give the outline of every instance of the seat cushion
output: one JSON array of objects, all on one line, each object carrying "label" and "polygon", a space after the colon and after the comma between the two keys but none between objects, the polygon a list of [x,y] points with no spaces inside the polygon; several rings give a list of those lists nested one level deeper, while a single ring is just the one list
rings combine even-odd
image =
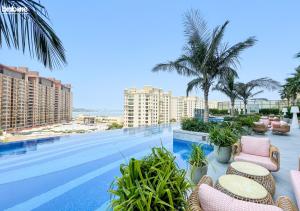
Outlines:
[{"label": "seat cushion", "polygon": [[233,198],[205,184],[202,184],[199,188],[199,196],[200,205],[203,210],[204,211],[258,211],[282,211],[282,209],[275,206],[269,205],[260,204],[249,202],[243,201],[236,199]]},{"label": "seat cushion", "polygon": [[272,121],[271,126],[274,128],[280,128],[281,124],[279,121]]},{"label": "seat cushion", "polygon": [[234,157],[234,160],[237,161],[242,161],[249,162],[260,165],[261,166],[269,170],[270,171],[276,171],[277,169],[277,168],[276,164],[273,163],[269,157],[258,156],[254,155],[248,154],[241,152],[240,154]]},{"label": "seat cushion", "polygon": [[269,138],[259,138],[251,136],[242,136],[241,139],[242,152],[248,154],[260,156],[269,157],[270,142]]},{"label": "seat cushion", "polygon": [[300,171],[292,170],[291,169],[290,174],[291,180],[295,196],[297,201],[298,207],[300,207]]}]

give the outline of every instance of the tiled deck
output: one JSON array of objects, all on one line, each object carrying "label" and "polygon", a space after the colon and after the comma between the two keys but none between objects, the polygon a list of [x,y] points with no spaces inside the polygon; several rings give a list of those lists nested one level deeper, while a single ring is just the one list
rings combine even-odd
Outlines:
[{"label": "tiled deck", "polygon": [[[266,133],[264,136],[269,136],[272,144],[279,148],[280,152],[281,166],[279,171],[272,173],[276,182],[276,191],[274,197],[275,201],[279,196],[285,195],[291,198],[295,202],[296,202],[292,188],[290,178],[290,173],[289,173],[291,169],[298,169],[298,162],[300,154],[300,129],[295,129],[288,135],[274,135],[270,132]],[[218,162],[215,158],[212,153],[209,157],[210,161],[209,165],[208,174],[210,176],[213,178],[214,182],[222,175],[226,172],[228,164],[222,164]],[[264,137],[261,135],[254,135],[258,137]]]}]

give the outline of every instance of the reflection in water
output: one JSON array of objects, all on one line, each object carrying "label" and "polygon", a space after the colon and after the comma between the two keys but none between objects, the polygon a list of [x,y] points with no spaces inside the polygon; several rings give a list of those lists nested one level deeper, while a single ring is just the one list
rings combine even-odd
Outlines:
[{"label": "reflection in water", "polygon": [[9,155],[13,155],[24,154],[28,152],[29,151],[33,151],[37,150],[37,145],[41,144],[52,143],[59,140],[61,138],[59,137],[51,137],[47,138],[44,138],[31,140],[15,142],[8,143],[4,143],[0,144],[0,157],[2,156]]}]

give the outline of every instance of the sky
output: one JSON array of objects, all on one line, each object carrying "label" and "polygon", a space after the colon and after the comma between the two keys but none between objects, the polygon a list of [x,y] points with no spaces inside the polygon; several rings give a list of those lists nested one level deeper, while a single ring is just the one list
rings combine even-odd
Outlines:
[{"label": "sky", "polygon": [[[244,40],[251,36],[255,36],[258,41],[256,45],[241,54],[240,66],[238,67],[239,81],[246,82],[250,80],[262,77],[269,77],[282,83],[295,69],[300,64],[300,60],[294,58],[295,54],[300,51],[300,11],[300,0],[288,0],[284,1],[276,0],[253,0],[249,1],[231,0],[224,1],[210,0],[153,0],[149,1],[131,0],[71,1],[47,0],[40,1],[47,8],[52,26],[62,41],[66,50],[68,65],[61,69],[51,71],[43,67],[41,63],[29,56],[13,49],[7,49],[4,45],[0,51],[0,63],[11,66],[25,66],[32,70],[39,71],[40,75],[60,79],[64,83],[71,83],[73,94],[73,106],[77,108],[102,109],[123,109],[123,89],[133,87],[140,88],[147,84],[172,92],[174,96],[185,95],[186,85],[192,79],[172,73],[163,72],[155,73],[150,71],[156,64],[176,59],[183,53],[182,49],[185,43],[183,21],[184,14],[191,9],[199,10],[203,18],[207,21],[209,28],[213,28],[224,23],[227,20],[231,21],[225,32],[224,41],[231,45]],[[226,96],[218,92],[211,92],[209,99],[221,101],[227,100]],[[272,99],[279,99],[278,92],[266,92],[256,97]],[[192,95],[203,96],[202,90],[196,90]]]}]

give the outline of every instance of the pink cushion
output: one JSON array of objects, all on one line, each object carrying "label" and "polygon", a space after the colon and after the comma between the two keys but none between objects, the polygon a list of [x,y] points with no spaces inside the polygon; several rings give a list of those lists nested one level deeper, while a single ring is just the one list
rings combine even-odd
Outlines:
[{"label": "pink cushion", "polygon": [[260,123],[261,121],[264,125],[268,127],[269,123],[270,123],[269,119],[260,119]]},{"label": "pink cushion", "polygon": [[277,169],[277,168],[276,164],[273,163],[269,157],[258,156],[249,154],[246,154],[242,152],[240,154],[234,157],[234,160],[237,161],[242,161],[254,163],[259,165],[269,170],[270,171],[276,171]]},{"label": "pink cushion", "polygon": [[300,207],[300,172],[295,170],[291,170],[293,171],[290,171],[291,180],[295,196],[297,201],[298,207]]},{"label": "pink cushion", "polygon": [[280,126],[281,125],[279,121],[272,121],[271,126],[274,128],[279,128]]},{"label": "pink cushion", "polygon": [[199,188],[199,199],[201,207],[204,211],[258,211],[282,211],[282,209],[275,206],[270,205],[266,205],[249,202],[243,201],[236,199],[233,198],[217,190],[205,184],[202,184]]},{"label": "pink cushion", "polygon": [[260,156],[269,157],[270,141],[268,138],[260,138],[249,136],[242,136],[241,140],[242,152],[243,152],[247,154],[256,155]]}]

